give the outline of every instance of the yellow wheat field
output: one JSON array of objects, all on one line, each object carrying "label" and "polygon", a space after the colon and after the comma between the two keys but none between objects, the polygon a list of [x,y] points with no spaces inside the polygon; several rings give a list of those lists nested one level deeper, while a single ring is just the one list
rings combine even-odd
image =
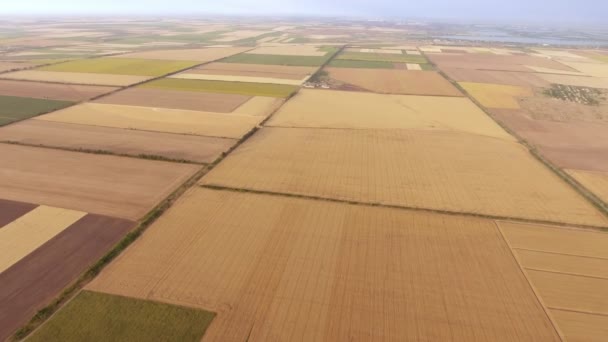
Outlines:
[{"label": "yellow wheat field", "polygon": [[281,98],[256,96],[248,100],[230,113],[236,114],[243,115],[267,117],[269,115],[283,104],[285,100]]},{"label": "yellow wheat field", "polygon": [[197,61],[202,62],[208,62],[220,59],[246,51],[249,48],[239,47],[226,47],[222,48],[187,49],[159,50],[136,52],[113,56],[117,58],[136,58],[149,59],[172,60]]},{"label": "yellow wheat field", "polygon": [[203,341],[318,341],[361,340],[409,341],[417,340],[440,341],[448,340],[477,341],[508,339],[558,341],[557,335],[492,221],[472,218],[272,196],[192,188],[136,242],[87,287],[91,290],[200,308],[218,312]]},{"label": "yellow wheat field", "polygon": [[0,78],[7,79],[34,81],[50,82],[95,85],[120,86],[126,86],[142,82],[152,78],[147,76],[116,75],[106,74],[96,74],[86,73],[66,72],[44,71],[38,70],[26,70],[13,72],[0,75]]},{"label": "yellow wheat field", "polygon": [[533,94],[529,88],[515,86],[494,84],[481,83],[465,82],[458,82],[462,87],[482,105],[487,108],[512,109],[519,109],[520,107],[516,97],[532,96]]},{"label": "yellow wheat field", "polygon": [[324,128],[392,129],[398,128],[405,129],[421,129],[455,131],[465,132],[499,138],[514,141],[513,137],[506,132],[469,100],[464,98],[395,95],[302,89],[298,94],[284,105],[268,122],[268,126]]},{"label": "yellow wheat field", "polygon": [[239,115],[171,109],[92,103],[85,103],[49,114],[37,117],[36,120],[40,120],[108,127],[142,130],[171,133],[200,135],[216,137],[239,138],[248,132],[264,118],[260,116]]},{"label": "yellow wheat field", "polygon": [[580,183],[585,187],[591,191],[607,204],[608,202],[608,172],[596,172],[592,171],[572,170],[566,170],[572,176]]},{"label": "yellow wheat field", "polygon": [[295,80],[278,78],[264,77],[242,76],[222,75],[218,75],[195,73],[189,73],[188,71],[170,76],[172,78],[190,79],[209,80],[220,81],[239,82],[262,83],[280,84],[293,85],[301,85],[304,81],[304,79],[299,80]]},{"label": "yellow wheat field", "polygon": [[456,132],[408,130],[363,130],[263,128],[201,180],[202,184],[315,196],[327,198],[441,210],[581,224],[606,226],[608,221],[599,211],[557,176],[533,158],[523,146],[511,141]]},{"label": "yellow wheat field", "polygon": [[522,266],[528,269],[565,273],[575,275],[598,277],[602,277],[608,279],[608,259],[593,258],[536,251],[517,249],[516,254]]},{"label": "yellow wheat field", "polygon": [[88,213],[51,207],[41,205],[19,218],[5,226],[0,228],[0,257],[0,273],[4,271],[11,266],[55,236],[86,215]]}]

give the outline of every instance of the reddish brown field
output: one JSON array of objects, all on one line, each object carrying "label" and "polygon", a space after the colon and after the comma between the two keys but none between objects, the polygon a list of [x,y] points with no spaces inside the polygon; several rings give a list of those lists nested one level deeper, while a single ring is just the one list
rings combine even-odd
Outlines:
[{"label": "reddish brown field", "polygon": [[9,223],[20,217],[30,211],[37,207],[37,205],[28,203],[0,199],[0,229]]},{"label": "reddish brown field", "polygon": [[441,69],[448,68],[458,68],[482,70],[491,70],[514,71],[531,72],[532,70],[524,66],[528,65],[565,71],[577,72],[574,69],[555,61],[548,59],[534,56],[524,55],[505,55],[483,54],[476,54],[471,53],[467,54],[458,55],[428,54],[427,57]]},{"label": "reddish brown field", "polygon": [[104,255],[108,249],[119,241],[135,225],[131,221],[90,214],[81,219],[8,269],[0,275],[0,340],[4,341],[18,328],[24,324],[41,308],[52,300],[63,289],[72,282],[89,266]]},{"label": "reddish brown field", "polygon": [[71,101],[83,101],[115,90],[118,88],[106,86],[73,85],[63,84],[42,83],[26,81],[0,80],[0,95],[27,97],[47,99]]},{"label": "reddish brown field", "polygon": [[229,113],[252,97],[249,96],[234,94],[209,93],[185,91],[179,91],[164,89],[138,88],[131,88],[102,98],[94,102],[109,104],[128,105],[177,109]]},{"label": "reddish brown field", "polygon": [[504,71],[481,70],[477,70],[458,68],[443,68],[444,73],[451,79],[458,82],[466,82],[487,83],[507,85],[526,87],[541,87],[548,86],[549,82],[539,77],[533,73],[522,72]]}]

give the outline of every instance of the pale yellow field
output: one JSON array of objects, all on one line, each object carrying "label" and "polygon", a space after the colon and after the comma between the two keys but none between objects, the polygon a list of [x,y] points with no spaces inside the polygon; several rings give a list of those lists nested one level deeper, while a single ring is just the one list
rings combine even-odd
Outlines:
[{"label": "pale yellow field", "polygon": [[517,97],[524,96],[532,96],[533,94],[531,90],[527,88],[515,86],[483,83],[463,82],[458,82],[462,87],[482,105],[487,108],[512,109],[519,109],[520,107],[517,100]]},{"label": "pale yellow field", "polygon": [[204,112],[172,109],[93,103],[85,103],[48,114],[36,117],[36,120],[42,120],[98,126],[183,134],[190,134],[216,137],[239,138],[248,132],[264,118],[259,116]]},{"label": "pale yellow field", "polygon": [[294,85],[298,86],[302,84],[305,80],[304,79],[298,80],[283,79],[279,78],[261,77],[242,76],[222,75],[218,75],[195,73],[189,73],[187,70],[186,72],[170,76],[170,78],[192,79],[209,80],[222,81],[239,82],[262,83],[281,84]]},{"label": "pale yellow field", "polygon": [[422,70],[422,69],[419,64],[417,64],[407,63],[406,66],[408,70],[418,71]]},{"label": "pale yellow field", "polygon": [[568,175],[569,174],[589,190],[591,191],[607,204],[608,202],[608,173],[604,172],[585,171],[579,170],[567,170]]},{"label": "pale yellow field", "polygon": [[116,75],[106,74],[99,74],[67,72],[41,71],[39,70],[26,70],[13,72],[0,75],[0,78],[7,79],[34,81],[65,83],[95,85],[120,86],[126,86],[142,82],[152,78],[147,76]]},{"label": "pale yellow field", "polygon": [[597,277],[602,277],[608,279],[608,259],[594,258],[553,253],[517,249],[515,252],[522,266],[527,269],[540,270],[578,275]]},{"label": "pale yellow field", "polygon": [[249,48],[239,47],[226,47],[224,48],[185,49],[160,50],[136,52],[120,55],[112,56],[118,58],[138,58],[149,59],[172,60],[182,60],[191,61],[208,62],[220,59],[246,51]]},{"label": "pale yellow field", "polygon": [[525,67],[530,69],[539,73],[557,74],[566,75],[573,75],[584,76],[583,74],[579,72],[562,70],[548,68],[544,67],[536,66],[525,65]]},{"label": "pale yellow field", "polygon": [[206,309],[218,313],[202,340],[207,341],[337,341],[346,338],[358,341],[413,341],[417,340],[440,341],[453,340],[466,341],[520,340],[559,341],[557,334],[492,221],[482,219],[300,199],[195,188],[188,192],[166,213],[162,216],[124,253],[87,287],[91,290]]},{"label": "pale yellow field", "polygon": [[507,140],[514,141],[516,140],[499,126],[468,99],[464,98],[448,97],[393,95],[336,91],[302,89],[298,94],[287,102],[268,122],[267,126],[325,128],[389,129],[423,129],[457,131],[495,137]]},{"label": "pale yellow field", "polygon": [[41,205],[31,211],[5,226],[0,228],[0,263],[0,274],[11,266],[55,236],[86,215],[87,213],[83,212],[51,207]]},{"label": "pale yellow field", "polygon": [[324,56],[328,53],[325,51],[320,51],[318,46],[308,45],[287,45],[283,46],[275,46],[259,47],[246,53],[251,54],[276,55],[297,56]]},{"label": "pale yellow field", "polygon": [[551,83],[561,84],[568,85],[584,87],[591,87],[595,88],[608,89],[608,77],[601,78],[597,77],[566,75],[542,74],[537,74],[542,78]]},{"label": "pale yellow field", "polygon": [[215,42],[230,42],[238,40],[256,37],[273,31],[268,31],[246,30],[236,30],[238,31],[233,31],[222,35],[221,38],[214,39]]},{"label": "pale yellow field", "polygon": [[259,131],[200,181],[205,184],[373,203],[518,218],[600,226],[608,226],[608,220],[594,207],[556,175],[534,159],[524,147],[514,142],[494,138],[455,132],[414,130],[287,129],[268,127]]},{"label": "pale yellow field", "polygon": [[595,77],[599,77],[608,78],[608,63],[603,63],[599,62],[595,63],[577,62],[561,62],[567,65],[574,69],[575,69],[587,75]]},{"label": "pale yellow field", "polygon": [[390,54],[394,54],[401,55],[402,53],[402,51],[401,50],[381,49],[359,49],[358,52],[369,53],[375,53]]},{"label": "pale yellow field", "polygon": [[209,74],[229,75],[238,76],[265,77],[290,79],[299,80],[303,79],[311,75],[316,71],[317,67],[289,66],[275,65],[253,64],[231,63],[223,63],[217,62],[204,65],[191,70],[190,72],[194,71]]},{"label": "pale yellow field", "polygon": [[235,114],[251,116],[260,116],[265,118],[278,108],[284,103],[284,99],[280,98],[271,97],[255,96],[250,99],[238,107],[232,112],[227,114]]},{"label": "pale yellow field", "polygon": [[597,315],[561,310],[550,310],[552,316],[557,321],[560,328],[569,342],[605,342],[606,338],[608,335],[608,316],[604,315]]}]

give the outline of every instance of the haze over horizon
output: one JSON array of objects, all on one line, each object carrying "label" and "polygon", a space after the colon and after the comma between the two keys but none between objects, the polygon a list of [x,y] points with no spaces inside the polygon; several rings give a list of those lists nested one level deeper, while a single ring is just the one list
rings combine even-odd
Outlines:
[{"label": "haze over horizon", "polygon": [[49,16],[72,15],[185,15],[210,14],[239,15],[275,15],[322,16],[376,18],[380,17],[464,20],[484,21],[521,22],[541,24],[569,23],[586,24],[600,24],[608,22],[608,1],[596,0],[582,0],[574,2],[570,0],[516,0],[508,1],[461,0],[457,2],[446,0],[430,0],[412,3],[392,0],[378,0],[371,2],[367,0],[315,0],[301,1],[289,0],[283,1],[263,0],[255,1],[241,0],[207,1],[185,0],[162,1],[158,0],[135,0],[131,1],[117,0],[107,0],[92,3],[74,0],[56,0],[51,2],[44,0],[28,0],[16,2],[6,2],[0,9],[0,16],[23,15]]}]

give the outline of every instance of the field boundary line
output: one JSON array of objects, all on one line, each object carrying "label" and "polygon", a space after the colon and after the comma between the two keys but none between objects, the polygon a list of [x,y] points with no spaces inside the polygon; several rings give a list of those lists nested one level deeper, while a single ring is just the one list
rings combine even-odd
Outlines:
[{"label": "field boundary line", "polygon": [[608,262],[608,258],[579,255],[566,253],[562,253],[549,251],[539,250],[524,248],[515,247],[512,249],[517,250],[528,251],[542,253],[548,254],[552,254],[568,256],[585,258],[601,260],[607,260]]},{"label": "field boundary line", "polygon": [[511,255],[517,266],[519,270],[528,284],[538,302],[541,306],[546,315],[553,326],[556,332],[562,341],[567,341],[567,340],[556,321],[550,312],[548,307],[545,303],[536,287],[533,284],[517,256],[514,252],[512,247],[508,240],[505,236],[499,224],[494,220],[494,226],[509,250]]},{"label": "field boundary line", "polygon": [[530,270],[533,271],[550,273],[557,274],[573,276],[589,278],[595,279],[608,280],[608,277],[596,276],[591,275],[581,274],[566,272],[549,270],[536,268],[526,267],[522,267],[526,270]]},{"label": "field boundary line", "polygon": [[555,310],[569,312],[584,314],[593,315],[597,316],[608,317],[608,314],[602,313],[593,312],[578,310],[570,309],[555,307],[549,307],[550,310]]}]

